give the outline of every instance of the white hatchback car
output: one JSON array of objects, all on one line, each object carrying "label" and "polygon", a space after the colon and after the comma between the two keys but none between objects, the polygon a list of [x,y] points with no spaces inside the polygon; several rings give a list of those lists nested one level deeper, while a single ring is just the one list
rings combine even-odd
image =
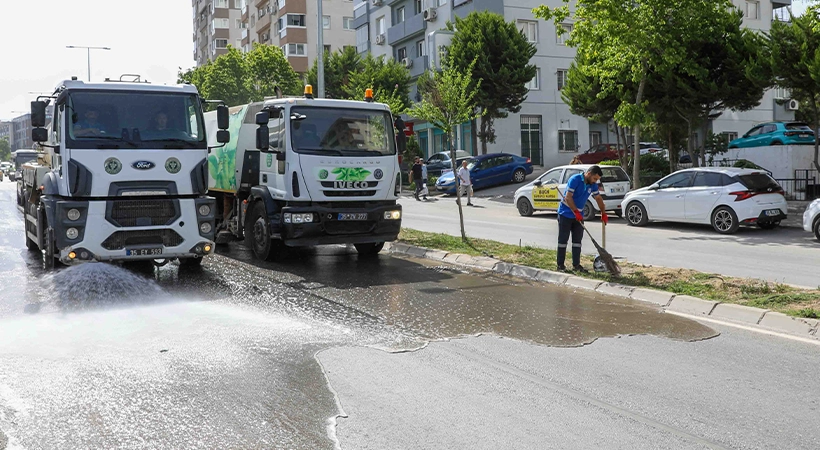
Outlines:
[{"label": "white hatchback car", "polygon": [[[536,211],[557,211],[561,199],[557,190],[565,191],[569,178],[574,175],[586,172],[593,165],[589,164],[575,164],[556,167],[546,172],[530,183],[520,188],[515,192],[514,202],[521,216],[530,216]],[[607,211],[614,212],[618,217],[622,215],[621,202],[631,185],[630,179],[624,170],[618,166],[600,166],[603,173],[599,187]],[[591,197],[584,206],[583,211],[584,220],[592,220],[599,212],[597,203]]]},{"label": "white hatchback car", "polygon": [[803,215],[803,226],[805,231],[813,232],[818,240],[820,241],[820,199],[816,199],[807,207]]},{"label": "white hatchback car", "polygon": [[774,229],[787,217],[788,207],[782,188],[771,176],[758,170],[734,168],[698,168],[678,171],[647,187],[630,192],[622,202],[628,224],[635,226],[644,226],[650,221],[665,221],[710,224],[718,232],[724,234],[734,234],[741,224],[758,226],[764,229]]}]

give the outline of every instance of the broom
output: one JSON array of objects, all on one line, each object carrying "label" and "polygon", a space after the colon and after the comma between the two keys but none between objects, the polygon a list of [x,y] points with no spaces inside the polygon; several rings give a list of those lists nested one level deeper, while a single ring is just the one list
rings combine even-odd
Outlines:
[{"label": "broom", "polygon": [[[585,226],[582,220],[580,224],[598,251],[600,259],[604,262],[605,267],[610,274],[616,276],[620,275],[621,271],[619,266],[612,255],[601,246],[594,238]],[[555,188],[561,196],[564,202],[566,201],[564,196],[559,187]],[[605,224],[602,231],[605,240]]]}]

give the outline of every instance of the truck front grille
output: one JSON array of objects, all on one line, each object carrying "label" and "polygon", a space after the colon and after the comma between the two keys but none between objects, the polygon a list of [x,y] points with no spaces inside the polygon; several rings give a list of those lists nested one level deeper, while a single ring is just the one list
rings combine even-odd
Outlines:
[{"label": "truck front grille", "polygon": [[321,192],[323,192],[326,197],[365,197],[374,196],[377,191],[375,190],[349,190],[339,191],[335,190],[331,191],[329,190],[325,190]]},{"label": "truck front grille", "polygon": [[118,231],[109,236],[102,244],[102,247],[108,250],[120,250],[131,246],[154,245],[166,247],[174,247],[182,244],[184,240],[178,233],[170,229],[162,229],[158,230],[146,230]]},{"label": "truck front grille", "polygon": [[151,226],[162,226],[172,224],[179,216],[179,209],[177,201],[172,199],[148,199],[132,200],[114,200],[108,202],[106,215],[109,221],[113,224],[120,227]]}]

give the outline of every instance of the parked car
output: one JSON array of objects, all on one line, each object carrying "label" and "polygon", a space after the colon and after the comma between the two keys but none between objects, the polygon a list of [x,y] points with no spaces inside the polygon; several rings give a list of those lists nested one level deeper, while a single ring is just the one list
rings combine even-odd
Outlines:
[{"label": "parked car", "polygon": [[[603,161],[618,160],[619,158],[619,152],[616,144],[598,144],[578,156],[578,159],[584,164],[597,164]],[[624,149],[620,149],[620,153],[624,153]]]},{"label": "parked car", "polygon": [[803,226],[805,231],[813,232],[818,241],[820,241],[820,199],[816,199],[805,210],[803,217]]},{"label": "parked car", "polygon": [[755,225],[764,229],[775,229],[787,216],[788,206],[781,186],[767,173],[752,169],[730,168],[698,168],[678,171],[647,187],[630,192],[623,200],[624,210],[628,224],[634,226],[643,226],[652,221],[662,221],[709,224],[720,234],[731,234],[736,232],[740,225]]},{"label": "parked car", "polygon": [[[428,175],[433,176],[439,176],[444,171],[452,169],[451,157],[450,152],[441,152],[433,155],[426,161]],[[456,150],[457,165],[460,165],[462,160],[472,158],[470,154],[463,150]]]},{"label": "parked car", "polygon": [[769,122],[758,125],[754,127],[740,138],[730,141],[728,145],[729,149],[738,148],[744,148],[775,145],[813,145],[815,140],[814,133],[810,127],[805,123],[801,122]]},{"label": "parked car", "polygon": [[[525,216],[530,216],[536,211],[557,211],[561,198],[556,189],[560,189],[563,194],[570,177],[577,174],[586,172],[592,164],[560,166],[549,170],[532,182],[520,188],[515,192],[514,201],[520,215]],[[625,195],[629,192],[631,184],[629,176],[620,166],[600,166],[603,173],[599,187],[607,211],[613,212],[618,216],[622,216],[621,203]],[[592,220],[599,212],[597,202],[590,198],[583,208],[583,213],[584,220]]]},{"label": "parked car", "polygon": [[[654,154],[663,153],[667,150],[665,149],[657,143],[653,142],[640,142],[639,145],[640,151],[640,155],[650,154]],[[630,147],[630,152],[634,151],[634,143]]]},{"label": "parked car", "polygon": [[[471,180],[474,190],[512,182],[521,183],[525,181],[527,175],[533,173],[533,167],[530,158],[504,153],[495,153],[473,157],[467,167],[470,171]],[[455,194],[455,175],[452,171],[441,175],[436,182],[437,191],[451,194]]]}]

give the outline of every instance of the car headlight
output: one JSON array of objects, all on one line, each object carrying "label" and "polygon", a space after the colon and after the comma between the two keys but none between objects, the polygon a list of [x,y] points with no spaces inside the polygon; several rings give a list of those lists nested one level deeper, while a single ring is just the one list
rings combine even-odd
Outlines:
[{"label": "car headlight", "polygon": [[208,222],[203,222],[202,224],[201,222],[199,229],[202,234],[206,234],[210,233],[212,229],[212,225]]},{"label": "car headlight", "polygon": [[204,204],[199,206],[198,211],[201,216],[208,216],[211,212],[211,208],[208,204]]},{"label": "car headlight", "polygon": [[67,214],[67,217],[72,221],[76,221],[80,218],[81,214],[79,210],[75,209],[70,209]]},{"label": "car headlight", "polygon": [[77,239],[79,235],[79,231],[75,228],[68,228],[66,231],[66,237],[71,240]]}]

